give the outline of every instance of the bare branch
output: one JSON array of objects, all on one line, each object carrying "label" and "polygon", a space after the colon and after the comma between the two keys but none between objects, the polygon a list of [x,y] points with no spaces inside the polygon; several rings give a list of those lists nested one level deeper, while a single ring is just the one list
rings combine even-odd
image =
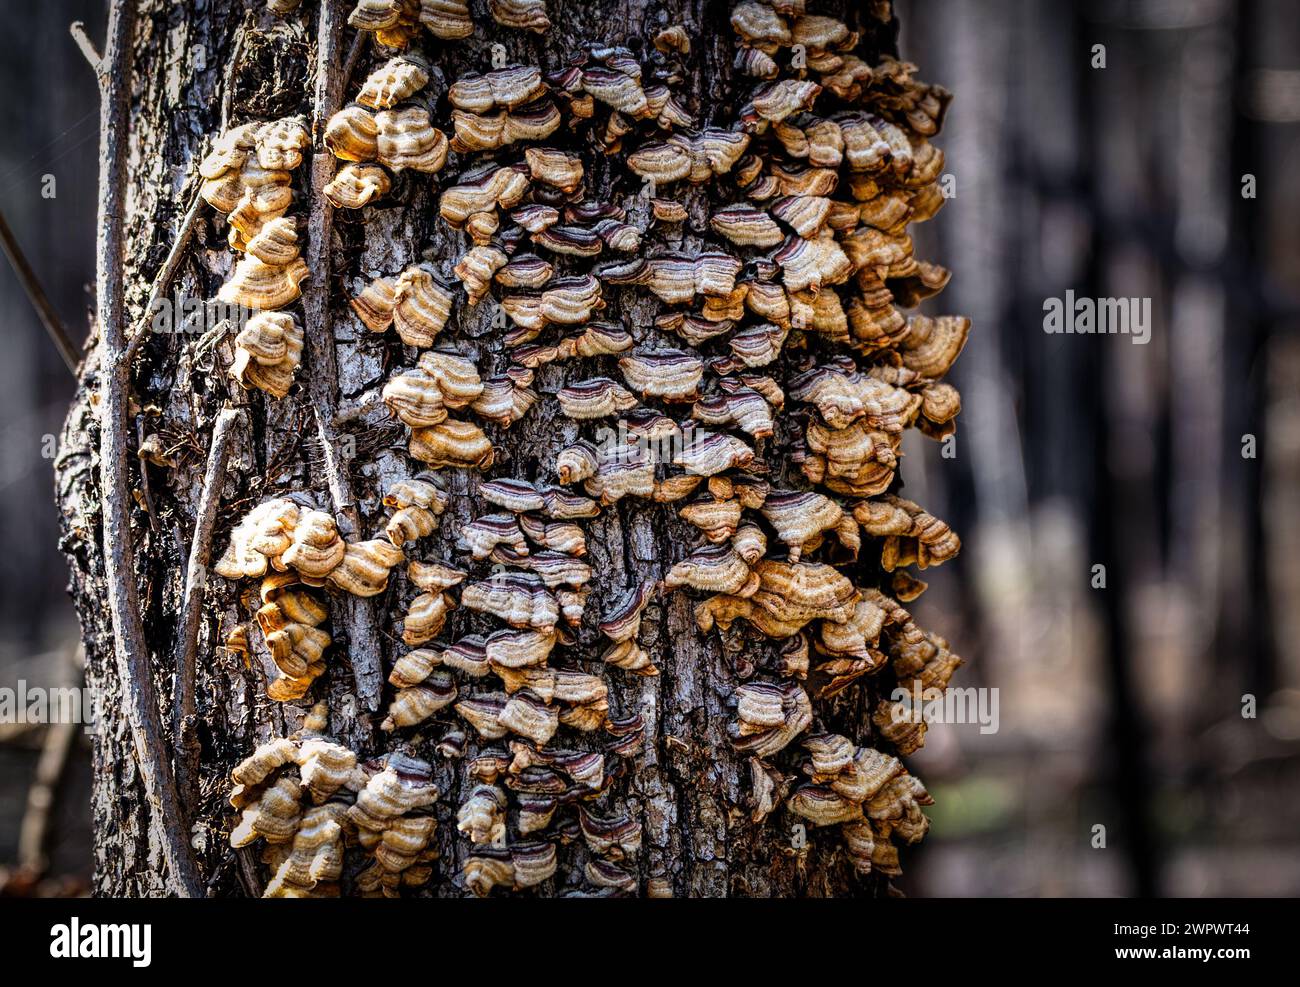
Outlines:
[{"label": "bare branch", "polygon": [[340,89],[345,89],[350,83],[355,70],[366,43],[370,36],[368,32],[357,30],[354,37],[345,60],[340,85]]},{"label": "bare branch", "polygon": [[243,416],[238,409],[226,408],[221,411],[215,422],[189,554],[182,602],[180,628],[175,662],[176,678],[173,722],[174,732],[173,742],[178,792],[183,808],[192,811],[198,792],[198,762],[199,752],[196,711],[196,653],[211,552],[212,537],[230,450],[230,440]]},{"label": "bare branch", "polygon": [[220,121],[220,129],[223,134],[230,126],[233,104],[235,76],[243,54],[246,32],[249,26],[249,15],[245,19],[238,29],[236,35],[226,74],[221,106]]},{"label": "bare branch", "polygon": [[184,256],[203,209],[204,201],[196,189],[167,257],[154,282],[142,316],[136,324],[127,345],[125,360],[128,364],[133,361],[148,334],[148,325],[159,303],[168,290]]},{"label": "bare branch", "polygon": [[153,810],[151,822],[169,871],[170,885],[183,897],[202,897],[204,889],[178,801],[159,713],[149,652],[141,620],[130,519],[132,500],[129,488],[128,410],[132,374],[126,359],[123,292],[124,280],[124,212],[130,121],[130,93],[134,62],[133,36],[136,19],[135,0],[117,0],[111,5],[101,85],[100,139],[101,147],[96,265],[101,380],[100,483],[103,506],[104,564],[118,675],[146,799]]},{"label": "bare branch", "polygon": [[248,897],[255,898],[262,898],[263,891],[256,862],[251,847],[244,846],[235,851],[241,882]]},{"label": "bare branch", "polygon": [[48,727],[35,773],[27,794],[27,801],[20,828],[18,851],[18,862],[20,867],[34,874],[43,874],[48,867],[47,844],[56,800],[80,727],[74,722],[56,722]]},{"label": "bare branch", "polygon": [[98,78],[102,74],[104,62],[88,35],[87,35],[84,22],[75,20],[70,26],[70,33]]},{"label": "bare branch", "polygon": [[39,280],[16,240],[2,212],[0,212],[0,243],[16,275],[44,328],[58,350],[69,370],[76,376],[79,359],[78,349],[71,340],[70,334],[50,302]]},{"label": "bare branch", "polygon": [[[324,126],[341,100],[343,61],[338,55],[342,21],[336,0],[322,0],[319,20],[311,172],[312,195],[308,220],[308,265],[311,275],[303,300],[308,357],[307,388],[323,452],[328,488],[340,522],[350,526],[352,536],[360,534],[360,520],[351,486],[346,461],[334,430],[337,401],[337,369],[334,334],[329,311],[332,210],[323,190],[334,175],[334,157],[323,149]],[[377,710],[382,687],[379,638],[372,601],[363,600],[342,609],[358,694],[368,710]]]},{"label": "bare branch", "polygon": [[139,460],[140,476],[140,491],[143,497],[145,510],[149,519],[151,531],[156,538],[159,534],[159,526],[149,478],[148,462],[143,457],[139,456],[139,451],[143,446],[146,438],[144,430],[144,417],[137,418],[136,437],[137,456]]}]

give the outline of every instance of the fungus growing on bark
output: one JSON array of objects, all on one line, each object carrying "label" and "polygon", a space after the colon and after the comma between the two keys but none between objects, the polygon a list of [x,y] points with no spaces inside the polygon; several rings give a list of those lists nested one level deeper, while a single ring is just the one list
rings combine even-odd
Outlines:
[{"label": "fungus growing on bark", "polygon": [[456,699],[457,691],[453,680],[449,674],[434,672],[418,684],[400,689],[388,707],[387,716],[380,724],[380,729],[386,732],[417,725],[428,719],[435,713],[451,704]]},{"label": "fungus growing on bark", "polygon": [[376,114],[375,121],[377,127],[376,156],[379,162],[391,170],[399,173],[407,168],[429,174],[435,174],[442,170],[446,162],[449,143],[442,131],[432,126],[429,111],[423,107],[414,105],[401,108],[381,110]]},{"label": "fungus growing on bark", "polygon": [[323,189],[325,194],[335,208],[358,209],[387,194],[391,188],[391,181],[385,169],[377,165],[348,162]]},{"label": "fungus growing on bark", "polygon": [[706,538],[715,544],[727,541],[735,535],[744,507],[737,498],[720,498],[709,495],[700,497],[684,506],[679,512],[682,519],[700,529]]},{"label": "fungus growing on bark", "polygon": [[217,292],[220,301],[254,310],[270,310],[282,308],[296,301],[301,295],[301,283],[310,275],[305,263],[300,257],[287,264],[269,264],[253,255],[246,255],[238,261],[230,279]]},{"label": "fungus growing on bark", "polygon": [[483,784],[475,787],[461,804],[457,813],[457,829],[476,845],[488,844],[501,847],[506,842],[506,810],[508,805],[506,793],[500,788],[493,785]]},{"label": "fungus growing on bark", "polygon": [[554,875],[557,864],[554,843],[542,842],[512,844],[507,847],[480,848],[466,860],[460,876],[461,883],[479,897],[485,897],[497,886],[520,890],[537,885]]},{"label": "fungus growing on bark", "polygon": [[[444,510],[445,503],[434,498],[426,498],[424,505],[408,499],[400,485],[390,489],[384,500],[386,506],[397,507],[385,526],[385,534],[395,546],[402,547],[405,543],[425,537],[432,533],[437,523],[437,516]],[[420,566],[419,562],[413,562],[411,566]]]},{"label": "fungus growing on bark", "polygon": [[331,635],[319,626],[328,618],[328,610],[319,598],[302,589],[294,588],[286,578],[270,577],[262,582],[261,604],[255,615],[278,675],[267,687],[268,697],[279,702],[293,701],[301,698],[325,669],[324,653],[331,643]]},{"label": "fungus growing on bark", "polygon": [[516,366],[505,374],[485,379],[482,392],[469,407],[480,417],[506,429],[515,422],[519,421],[538,400],[537,392],[529,386],[533,379],[533,370]]},{"label": "fungus growing on bark", "polygon": [[736,691],[736,719],[729,727],[731,742],[736,749],[760,758],[773,756],[782,750],[812,724],[812,707],[808,696],[801,686],[793,682],[779,683],[753,682],[740,685]]},{"label": "fungus growing on bark", "polygon": [[599,628],[605,636],[616,643],[621,643],[635,638],[639,632],[642,614],[653,598],[654,592],[654,581],[645,581],[621,594],[606,612]]},{"label": "fungus growing on bark", "polygon": [[357,97],[357,102],[374,110],[379,110],[392,108],[425,87],[430,80],[430,68],[423,58],[409,53],[390,59],[368,76]]},{"label": "fungus growing on bark", "polygon": [[595,312],[605,307],[600,280],[590,275],[552,279],[539,294],[505,296],[500,301],[502,308],[517,328],[506,338],[509,343],[526,343],[535,338],[548,324],[575,325],[587,322]]},{"label": "fungus growing on bark", "polygon": [[515,516],[503,513],[482,516],[463,526],[459,532],[457,547],[469,551],[477,559],[487,558],[500,545],[505,545],[521,555],[527,555],[527,542]]},{"label": "fungus growing on bark", "polygon": [[276,398],[287,397],[300,364],[303,345],[303,332],[297,320],[290,312],[260,312],[251,318],[235,339],[235,357],[230,368],[231,375],[243,388],[256,388]]},{"label": "fungus growing on bark", "polygon": [[519,525],[528,539],[541,549],[568,555],[581,556],[586,554],[586,541],[583,529],[575,523],[560,521],[549,521],[526,514],[519,515]]},{"label": "fungus growing on bark", "polygon": [[727,433],[702,433],[694,433],[673,458],[672,462],[699,476],[710,477],[729,469],[748,466],[754,459],[754,450],[740,439]]},{"label": "fungus growing on bark", "polygon": [[638,406],[637,399],[625,388],[610,378],[593,378],[567,386],[556,393],[562,413],[568,417],[579,420],[607,417]]},{"label": "fungus growing on bark", "polygon": [[559,605],[556,597],[547,590],[540,577],[530,573],[507,572],[495,575],[486,580],[467,584],[463,589],[461,603],[466,608],[491,614],[515,627],[531,627],[541,629],[554,627],[559,619]]},{"label": "fungus growing on bark", "polygon": [[791,561],[798,561],[805,550],[813,551],[820,545],[824,532],[833,531],[841,544],[856,554],[859,539],[857,523],[852,516],[847,515],[835,500],[815,492],[771,492],[765,499],[760,511],[776,531],[778,539],[787,545]]},{"label": "fungus growing on bark", "polygon": [[213,569],[224,578],[235,580],[266,575],[271,558],[281,556],[292,544],[292,535],[299,516],[299,505],[289,498],[270,498],[248,512],[233,528],[228,547]]},{"label": "fungus growing on bark", "polygon": [[645,397],[653,397],[672,402],[692,401],[697,397],[704,372],[703,362],[696,356],[680,350],[664,350],[632,352],[619,360],[619,367],[627,384]]},{"label": "fungus growing on bark", "polygon": [[412,457],[430,466],[442,466],[485,469],[491,465],[494,457],[493,449],[490,441],[480,428],[470,423],[449,418],[431,427],[417,427],[412,430],[409,450]]},{"label": "fungus growing on bark", "polygon": [[847,738],[829,733],[808,736],[803,743],[810,756],[802,768],[809,781],[794,792],[788,800],[789,809],[816,827],[838,825],[856,870],[867,875],[882,859],[896,861],[896,852],[877,851],[876,843],[888,844],[895,834],[909,844],[923,838],[930,824],[920,808],[933,802],[917,778],[907,773],[898,759],[871,748],[857,747]]},{"label": "fungus growing on bark", "polygon": [[293,531],[292,542],[280,558],[283,564],[292,568],[310,585],[321,585],[327,576],[343,561],[347,547],[338,530],[336,521],[332,515],[318,510],[309,510],[301,513]]},{"label": "fungus growing on bark", "polygon": [[348,23],[357,29],[373,33],[378,43],[391,48],[405,48],[419,33],[422,26],[439,39],[448,40],[462,39],[471,35],[474,27],[466,0],[359,0],[349,16]]},{"label": "fungus growing on bark", "polygon": [[340,110],[327,121],[324,138],[326,146],[336,158],[350,162],[374,162],[378,156],[378,124],[373,112],[363,106],[354,104]]},{"label": "fungus growing on bark", "polygon": [[488,6],[494,21],[506,27],[530,31],[541,34],[549,30],[551,23],[547,16],[547,8],[545,0],[489,0]]},{"label": "fungus growing on bark", "polygon": [[437,820],[426,811],[438,799],[438,790],[432,782],[431,769],[426,762],[398,753],[390,753],[361,767],[365,780],[355,802],[348,810],[348,818],[355,827],[359,844],[373,856],[374,862],[357,877],[357,887],[366,894],[397,898],[402,887],[418,886],[427,882],[432,874],[432,862],[437,856],[436,847],[431,846]]},{"label": "fungus growing on bark", "polygon": [[353,780],[357,757],[345,747],[316,734],[311,728],[315,721],[324,719],[321,705],[308,719],[308,726],[291,738],[280,738],[264,743],[231,771],[233,787],[229,797],[230,805],[240,812],[240,819],[229,835],[232,847],[245,847],[260,839],[265,843],[262,859],[272,873],[264,892],[264,897],[336,897],[343,864],[345,831],[348,827],[346,803],[337,798]]},{"label": "fungus growing on bark", "polygon": [[868,535],[882,538],[881,563],[883,570],[891,572],[898,567],[914,564],[921,569],[946,561],[956,555],[960,548],[960,540],[946,524],[928,513],[915,503],[893,495],[887,495],[877,499],[860,502],[853,509],[854,516]]},{"label": "fungus growing on bark", "polygon": [[664,585],[669,588],[687,586],[710,593],[749,597],[759,588],[760,580],[732,545],[725,544],[704,546],[673,566],[664,580]]},{"label": "fungus growing on bark", "polygon": [[334,586],[358,596],[366,597],[377,595],[387,587],[389,571],[404,560],[402,549],[383,539],[372,539],[349,544],[340,563],[330,571],[328,578]]},{"label": "fungus growing on bark", "polygon": [[408,646],[415,647],[423,644],[437,637],[442,631],[448,614],[456,605],[454,599],[446,592],[423,592],[411,602],[403,619],[402,641]]}]

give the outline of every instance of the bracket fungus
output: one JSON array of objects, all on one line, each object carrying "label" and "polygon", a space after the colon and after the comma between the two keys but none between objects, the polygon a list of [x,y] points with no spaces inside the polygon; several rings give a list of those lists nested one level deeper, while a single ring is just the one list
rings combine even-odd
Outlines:
[{"label": "bracket fungus", "polygon": [[414,54],[403,54],[390,59],[368,76],[357,97],[357,102],[373,110],[390,109],[413,95],[426,86],[430,79],[430,67],[424,59]]},{"label": "bracket fungus", "polygon": [[474,26],[466,0],[358,0],[348,19],[348,23],[359,30],[372,33],[380,44],[392,48],[405,49],[419,33],[422,26],[439,39],[456,40],[465,38],[472,34]]},{"label": "bracket fungus", "polygon": [[325,722],[324,704],[314,708],[302,730],[290,737],[265,742],[232,770],[229,802],[241,815],[229,836],[232,847],[245,847],[259,840],[264,843],[262,860],[272,874],[265,887],[264,897],[337,897],[344,863],[345,842],[351,829],[347,803],[360,784],[355,753],[319,733]]},{"label": "bracket fungus", "polygon": [[324,194],[336,208],[359,209],[384,196],[391,190],[392,183],[385,169],[377,165],[350,163],[344,165],[324,188]]},{"label": "bracket fungus", "polygon": [[231,375],[242,387],[258,389],[276,398],[285,398],[293,384],[300,363],[303,346],[303,331],[294,314],[285,312],[260,312],[250,318],[235,340],[235,358],[230,368]]},{"label": "bracket fungus", "polygon": [[625,388],[610,378],[596,377],[570,385],[560,390],[557,395],[562,413],[567,417],[578,420],[608,417],[638,406],[638,400]]},{"label": "bracket fungus", "polygon": [[301,699],[325,670],[324,653],[332,641],[330,634],[320,626],[328,619],[329,612],[322,600],[304,589],[294,587],[287,578],[273,576],[263,580],[260,593],[261,605],[255,612],[256,621],[263,634],[266,647],[278,674],[267,686],[268,697],[277,702],[287,702]]},{"label": "bracket fungus", "polygon": [[480,428],[471,423],[448,418],[433,426],[412,429],[409,451],[412,457],[430,466],[436,467],[441,466],[485,469],[492,464],[494,454],[491,442]]},{"label": "bracket fungus", "polygon": [[515,627],[552,628],[558,621],[560,616],[558,600],[546,588],[540,577],[530,573],[507,572],[491,576],[488,580],[469,583],[463,589],[461,602],[464,607],[493,615]]},{"label": "bracket fungus", "polygon": [[920,781],[908,773],[897,758],[868,747],[856,747],[848,738],[830,733],[807,736],[803,743],[810,756],[801,768],[809,780],[788,798],[789,809],[815,827],[838,825],[856,871],[869,874],[875,865],[896,873],[897,854],[890,844],[895,836],[910,844],[923,838],[930,824],[920,808],[933,802]]},{"label": "bracket fungus", "polygon": [[357,885],[367,895],[397,897],[402,887],[418,886],[427,882],[432,874],[432,861],[437,858],[437,848],[431,845],[437,822],[427,809],[439,798],[428,763],[400,753],[390,753],[359,767],[365,782],[347,811],[348,819],[355,826],[358,843],[373,856],[373,863],[357,877]]},{"label": "bracket fungus", "polygon": [[551,23],[547,15],[547,8],[545,0],[489,0],[488,6],[493,19],[502,26],[535,32],[541,35],[550,29]]},{"label": "bracket fungus", "polygon": [[873,500],[864,501],[854,506],[853,513],[865,533],[882,539],[881,564],[884,571],[891,572],[900,567],[914,564],[920,569],[947,561],[956,555],[960,548],[960,540],[947,524],[932,516],[917,504],[892,494]]},{"label": "bracket fungus", "polygon": [[620,358],[619,367],[627,384],[644,396],[673,402],[692,401],[698,396],[704,370],[703,362],[695,355],[679,350],[662,350],[634,352]]}]

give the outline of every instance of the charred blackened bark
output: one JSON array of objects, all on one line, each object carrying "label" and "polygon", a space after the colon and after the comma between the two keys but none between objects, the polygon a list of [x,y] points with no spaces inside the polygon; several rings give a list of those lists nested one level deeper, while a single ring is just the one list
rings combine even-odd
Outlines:
[{"label": "charred blackened bark", "polygon": [[[763,636],[741,619],[724,632],[700,630],[701,593],[660,584],[703,539],[674,502],[607,497],[599,516],[583,522],[592,589],[582,621],[551,663],[603,677],[611,720],[642,719],[640,747],[606,755],[606,782],[581,807],[601,819],[623,814],[640,828],[640,851],[608,862],[641,893],[686,896],[881,896],[896,869],[887,851],[869,868],[871,826],[842,832],[864,799],[809,804],[831,791],[839,770],[819,769],[798,813],[784,799],[801,786],[809,736],[838,733],[863,748],[910,749],[880,698],[900,680],[943,686],[957,661],[898,611],[862,602],[866,589],[915,598],[894,567],[945,559],[941,521],[869,497],[899,488],[886,451],[905,422],[940,436],[950,431],[954,399],[935,384],[964,341],[965,325],[914,328],[897,313],[940,288],[947,272],[911,260],[907,220],[928,218],[940,205],[929,143],[948,97],[918,84],[896,61],[888,3],[822,2],[809,12],[845,21],[853,36],[810,21],[790,35],[802,4],[747,5],[787,34],[763,40],[737,29],[727,2],[551,1],[549,31],[505,28],[476,0],[472,36],[442,41],[417,28],[411,44],[428,62],[433,125],[453,135],[448,89],[459,78],[508,65],[536,65],[559,93],[558,73],[598,47],[624,45],[644,65],[677,63],[671,90],[690,124],[622,118],[632,129],[621,142],[609,140],[610,105],[596,99],[591,120],[560,98],[565,124],[537,145],[564,149],[584,162],[583,201],[621,206],[642,237],[635,258],[725,252],[749,262],[773,252],[738,246],[709,221],[721,206],[755,200],[778,213],[787,286],[804,248],[799,215],[775,210],[776,197],[825,199],[827,211],[807,232],[867,231],[842,252],[853,274],[814,276],[787,297],[773,262],[761,276],[787,304],[775,360],[710,365],[711,376],[766,376],[786,391],[770,437],[741,435],[758,455],[725,475],[786,492],[833,484],[843,433],[857,420],[880,457],[876,478],[841,481],[842,524],[803,545],[780,545],[773,516],[749,512],[766,533],[769,559],[833,560],[854,596],[815,616],[848,627],[877,616],[894,637],[859,629],[860,647],[835,651],[809,622],[807,638]],[[348,303],[374,280],[425,262],[456,291],[455,305],[437,343],[473,358],[484,381],[516,366],[496,303],[501,289],[472,306],[451,274],[474,241],[439,215],[440,196],[482,162],[523,163],[520,145],[478,154],[456,145],[437,176],[389,168],[390,191],[362,209],[333,209],[325,227],[312,187],[336,168],[316,124],[313,144],[291,181],[311,271],[298,317],[308,334],[295,384],[283,398],[238,386],[230,373],[237,330],[211,304],[237,262],[224,216],[204,206],[168,295],[130,365],[130,425],[147,454],[118,463],[137,501],[131,517],[136,583],[162,716],[193,706],[194,722],[170,727],[180,749],[152,752],[176,773],[191,846],[212,894],[260,894],[269,874],[251,850],[230,851],[230,770],[265,741],[299,732],[314,702],[328,706],[328,734],[364,760],[397,751],[430,762],[438,795],[433,875],[417,893],[463,896],[467,861],[482,852],[457,830],[457,812],[478,783],[468,766],[519,738],[481,739],[451,705],[416,726],[380,729],[395,690],[384,680],[403,654],[402,619],[417,591],[402,564],[374,598],[330,590],[326,669],[302,698],[278,703],[266,694],[274,672],[253,620],[259,583],[206,574],[195,646],[187,643],[186,575],[194,549],[214,428],[224,420],[227,466],[215,488],[214,561],[247,511],[273,496],[298,495],[335,516],[347,542],[385,537],[384,493],[423,468],[409,453],[410,431],[386,412],[380,390],[420,355],[391,333],[368,332]],[[338,33],[324,53],[317,2],[280,17],[258,4],[219,0],[195,8],[152,0],[139,6],[128,161],[126,310],[137,323],[200,184],[197,165],[225,129],[244,122],[319,115],[321,96],[347,103],[394,51],[344,23],[352,5],[337,2]],[[86,644],[88,680],[102,701],[96,743],[97,891],[115,896],[173,893],[125,716],[106,598],[98,413],[109,368],[102,332],[82,371],[82,389],[66,423],[57,477],[66,552]],[[492,442],[490,468],[437,470],[448,500],[432,534],[405,545],[407,560],[444,561],[485,580],[503,556],[472,561],[459,537],[476,518],[502,511],[480,491],[485,479],[512,478],[554,486],[558,453],[598,425],[565,417],[556,393],[597,375],[622,379],[617,355],[541,363],[531,382],[539,400],[509,428],[475,417]],[[628,155],[650,143],[712,127],[746,134],[759,176],[655,183],[654,198],[684,208],[685,222],[651,221],[652,205]],[[855,119],[834,123],[836,139],[813,160],[777,107],[753,108],[753,89],[775,74],[820,83],[816,120],[865,106],[882,129],[865,144]],[[811,715],[784,750],[754,754],[736,745],[738,689],[759,682],[802,695]],[[670,310],[641,284],[618,284],[604,283],[601,319],[621,323],[640,350],[686,347],[705,359],[726,360],[726,342],[687,347],[655,321]],[[524,894],[600,893],[599,853],[582,834],[572,799],[563,799],[552,828],[528,836],[558,843],[556,873]],[[865,405],[842,421],[815,396],[794,400],[789,385],[855,350],[876,394],[899,397],[900,409]],[[623,594],[654,583],[636,639],[659,674],[640,675],[600,662],[610,638],[599,626]],[[501,629],[502,622],[463,605],[452,612],[437,645]],[[618,257],[607,250],[597,263],[543,250],[516,235],[511,249],[544,255],[558,276],[586,273]],[[876,843],[919,836],[915,802],[900,794],[908,819],[877,810]],[[611,734],[561,728],[551,747],[602,752]],[[457,677],[459,699],[501,690],[498,681]],[[835,663],[802,675],[799,641]],[[350,849],[340,886],[354,891],[362,854]],[[192,699],[176,656],[196,655]],[[838,329],[816,299],[840,298]],[[771,177],[779,153],[789,153],[789,176]],[[647,405],[684,419],[691,404]],[[655,36],[676,24],[685,29],[654,47]],[[805,91],[791,122],[815,106]],[[520,840],[512,802],[507,843]],[[801,167],[832,176],[824,190]],[[871,306],[850,301],[876,287]]]}]

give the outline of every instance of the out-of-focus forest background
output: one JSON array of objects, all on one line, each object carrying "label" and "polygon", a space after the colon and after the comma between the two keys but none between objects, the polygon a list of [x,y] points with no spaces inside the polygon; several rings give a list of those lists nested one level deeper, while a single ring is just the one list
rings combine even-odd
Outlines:
[{"label": "out-of-focus forest background", "polygon": [[[953,282],[927,309],[971,315],[975,331],[953,377],[965,397],[954,459],[920,439],[906,448],[907,493],[952,524],[965,538],[961,557],[926,576],[932,587],[913,609],[969,660],[953,684],[998,688],[999,730],[983,735],[978,725],[933,725],[914,764],[936,798],[931,836],[906,858],[901,887],[911,895],[1292,895],[1300,893],[1300,538],[1300,186],[1300,24],[1291,0],[898,0],[902,54],[958,94],[941,139],[957,194],[936,219],[918,230],[917,254],[953,268]],[[98,103],[92,75],[66,30],[78,18],[101,34],[105,6],[96,0],[49,0],[6,9],[0,44],[0,208],[65,323],[84,336],[93,270]],[[5,349],[0,383],[0,688],[77,684],[76,619],[66,597],[48,459],[73,383],[9,269],[0,270]],[[82,730],[0,723],[0,893],[73,893],[85,888],[89,865],[89,750]],[[1073,289],[1078,296],[1151,298],[1154,326],[1147,346],[1123,336],[1049,335],[1043,331],[1043,302]],[[1094,45],[1105,45],[1105,68],[1093,68]],[[1242,717],[1245,696],[1255,696],[1256,717]],[[1095,565],[1105,566],[1105,588],[1093,588]],[[1095,826],[1105,826],[1105,848],[1094,847]]]}]

